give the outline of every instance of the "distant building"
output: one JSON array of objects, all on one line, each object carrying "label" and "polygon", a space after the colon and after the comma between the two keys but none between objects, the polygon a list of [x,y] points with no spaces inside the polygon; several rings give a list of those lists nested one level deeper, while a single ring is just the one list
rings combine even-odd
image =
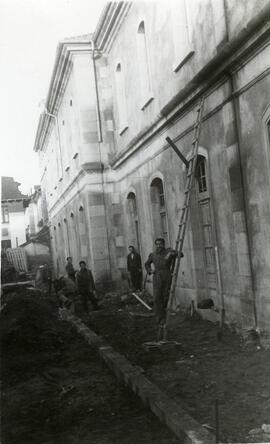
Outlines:
[{"label": "distant building", "polygon": [[48,246],[50,246],[50,237],[48,223],[48,214],[46,202],[44,195],[39,184],[34,186],[34,191],[30,197],[29,204],[26,210],[26,217],[28,220],[29,224],[27,228],[27,241],[39,242]]},{"label": "distant building", "polygon": [[59,44],[46,103],[47,110],[40,118],[34,149],[39,153],[42,170],[41,187],[46,193],[55,267],[57,271],[64,272],[65,257],[71,255],[75,264],[82,258],[91,266],[97,280],[121,284],[125,274],[127,248],[129,244],[136,245],[144,261],[152,249],[155,237],[162,236],[173,247],[176,238],[181,209],[184,199],[185,167],[166,142],[166,136],[170,136],[188,160],[191,154],[192,137],[198,101],[204,95],[205,101],[195,185],[191,201],[190,222],[186,236],[183,265],[178,279],[175,305],[186,306],[211,296],[220,313],[225,310],[226,321],[242,327],[257,327],[270,330],[270,179],[270,43],[270,6],[268,0],[256,2],[233,2],[229,0],[182,0],[175,2],[111,2],[106,5],[94,34],[64,41]]},{"label": "distant building", "polygon": [[20,183],[15,181],[13,177],[4,177],[1,178],[1,185],[2,189],[1,194],[1,211],[2,215],[1,234],[1,246],[2,250],[9,248],[15,248],[26,242],[26,230],[25,209],[27,206],[29,201],[29,197],[21,193],[19,189]]}]

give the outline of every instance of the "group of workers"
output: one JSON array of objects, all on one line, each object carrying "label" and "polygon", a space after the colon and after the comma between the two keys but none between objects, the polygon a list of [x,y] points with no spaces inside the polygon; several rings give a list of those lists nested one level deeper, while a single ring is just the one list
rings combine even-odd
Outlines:
[{"label": "group of workers", "polygon": [[86,262],[82,260],[79,264],[80,269],[76,272],[73,265],[71,257],[68,257],[66,267],[67,277],[61,277],[56,283],[56,291],[58,295],[60,301],[65,307],[69,308],[73,301],[75,295],[77,292],[80,296],[84,311],[88,314],[88,300],[92,303],[94,311],[100,308],[97,301],[95,284],[93,276],[91,270],[86,267]]},{"label": "group of workers", "polygon": [[[172,263],[177,256],[177,251],[170,248],[165,248],[165,242],[163,238],[158,238],[155,240],[156,250],[150,254],[145,264],[147,274],[153,275],[153,292],[156,316],[159,324],[163,325],[165,322],[172,275],[171,270]],[[66,298],[67,302],[70,301],[69,295],[77,291],[80,296],[84,310],[88,314],[88,300],[92,303],[94,310],[100,309],[96,296],[94,279],[91,270],[86,267],[86,263],[83,260],[79,262],[80,269],[76,272],[73,265],[71,257],[68,257],[66,267],[67,278],[62,278],[63,280],[59,292],[61,301],[61,295]],[[142,291],[142,264],[140,255],[132,245],[128,246],[129,252],[127,259],[127,268],[130,279],[130,286],[133,291]]]}]

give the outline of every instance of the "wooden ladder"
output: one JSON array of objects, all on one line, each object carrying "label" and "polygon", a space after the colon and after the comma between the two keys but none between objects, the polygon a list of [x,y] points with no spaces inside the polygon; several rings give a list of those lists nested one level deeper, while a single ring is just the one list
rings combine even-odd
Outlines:
[{"label": "wooden ladder", "polygon": [[197,115],[196,122],[194,126],[194,131],[192,143],[192,155],[188,162],[169,138],[165,138],[187,166],[187,174],[186,176],[184,204],[181,210],[180,222],[176,242],[175,249],[178,254],[174,261],[172,263],[171,269],[172,277],[167,307],[165,324],[159,328],[158,336],[158,340],[167,340],[167,328],[170,318],[172,306],[174,299],[177,281],[182,257],[183,257],[183,248],[189,212],[191,195],[195,177],[197,160],[198,154],[199,142],[204,100],[203,96],[197,109]]}]

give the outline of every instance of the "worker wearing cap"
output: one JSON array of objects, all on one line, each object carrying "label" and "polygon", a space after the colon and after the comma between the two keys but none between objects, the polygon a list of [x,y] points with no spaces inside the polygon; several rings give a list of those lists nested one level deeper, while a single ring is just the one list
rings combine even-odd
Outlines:
[{"label": "worker wearing cap", "polygon": [[[159,324],[162,325],[165,323],[166,315],[166,310],[169,296],[171,281],[171,272],[170,268],[173,260],[177,255],[176,251],[170,248],[165,248],[165,240],[162,238],[155,239],[156,251],[150,254],[145,264],[145,267],[148,274],[153,274],[153,289],[155,304],[155,309]],[[152,263],[154,267],[154,272],[152,269]]]}]

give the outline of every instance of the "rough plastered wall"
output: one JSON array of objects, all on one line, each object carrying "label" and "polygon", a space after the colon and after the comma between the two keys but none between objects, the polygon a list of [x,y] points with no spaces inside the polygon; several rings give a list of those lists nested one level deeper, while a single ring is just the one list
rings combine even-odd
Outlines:
[{"label": "rough plastered wall", "polygon": [[[115,134],[117,153],[123,151],[136,136],[157,118],[161,110],[211,59],[216,54],[217,48],[224,38],[225,30],[224,10],[222,4],[222,0],[183,0],[174,2],[134,2],[121,26],[110,50],[108,56],[114,99],[113,104],[116,129]],[[143,62],[139,55],[137,41],[139,24],[144,21],[146,39],[149,70],[150,87],[148,97],[143,101],[141,95],[142,86],[140,84],[140,67]],[[127,129],[122,133],[119,125],[116,80],[116,68],[119,63],[121,64],[122,76],[126,99],[126,123]],[[185,60],[182,55],[193,54]],[[180,69],[175,69],[177,63],[181,65]],[[144,108],[143,104],[147,103],[147,99],[151,99]]]},{"label": "rough plastered wall", "polygon": [[[215,235],[215,240],[219,255],[223,298],[227,321],[244,326],[254,326],[255,322],[252,276],[248,237],[252,236],[255,252],[253,261],[257,266],[257,293],[261,292],[261,316],[267,305],[269,250],[267,246],[269,242],[267,231],[263,228],[258,232],[259,227],[266,227],[269,220],[269,207],[266,203],[269,183],[268,177],[269,173],[266,154],[254,150],[253,142],[260,140],[263,145],[260,119],[267,103],[266,96],[260,103],[260,113],[254,104],[256,97],[265,95],[266,84],[260,83],[250,89],[251,101],[248,105],[253,118],[245,119],[246,113],[241,113],[247,140],[244,168],[246,163],[252,171],[249,175],[249,188],[244,190],[240,170],[240,158],[234,108],[231,100],[218,107],[229,96],[230,86],[228,81],[224,81],[206,100],[205,115],[211,112],[203,124],[200,140],[201,152],[206,155],[209,169],[210,189]],[[177,233],[177,226],[184,197],[184,171],[181,162],[172,150],[168,148],[164,142],[167,135],[179,139],[177,143],[188,158],[193,131],[186,131],[194,123],[195,113],[193,109],[174,123],[174,125],[143,147],[118,168],[122,204],[124,212],[120,222],[124,222],[125,249],[130,242],[130,234],[128,228],[128,212],[126,202],[129,191],[134,191],[137,199],[142,258],[144,262],[153,247],[154,237],[150,198],[150,183],[155,176],[163,179],[168,220],[170,243],[174,245]],[[196,227],[196,214],[192,213],[193,219],[186,238],[182,265],[177,287],[177,303],[188,305],[192,299],[196,301],[207,296],[201,248],[194,249],[195,239],[198,234]],[[253,230],[247,230],[244,197],[250,187],[256,197],[256,203],[252,208],[251,214],[248,218]],[[220,310],[222,306],[221,295],[217,294],[216,305]],[[259,167],[263,174],[258,173]],[[251,133],[255,134],[250,138]]]},{"label": "rough plastered wall", "polygon": [[270,175],[270,166],[269,135],[267,135],[267,125],[264,119],[264,113],[270,103],[270,77],[268,75],[239,97],[240,123],[243,170],[246,194],[247,215],[251,254],[258,322],[259,327],[263,329],[267,324],[269,327],[270,311],[270,233],[269,227],[270,223],[270,205],[269,201],[270,183],[269,179]]},{"label": "rough plastered wall", "polygon": [[226,9],[228,15],[229,37],[232,38],[239,33],[239,30],[244,28],[250,20],[252,20],[259,13],[263,10],[263,8],[269,4],[268,0],[258,0],[254,1],[240,0],[234,1],[236,0],[225,0]]}]

